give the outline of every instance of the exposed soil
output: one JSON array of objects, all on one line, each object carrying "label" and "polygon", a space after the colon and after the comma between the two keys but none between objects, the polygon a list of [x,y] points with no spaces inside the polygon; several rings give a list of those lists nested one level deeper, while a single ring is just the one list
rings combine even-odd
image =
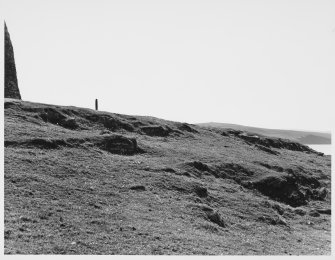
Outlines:
[{"label": "exposed soil", "polygon": [[27,102],[5,98],[5,156],[4,173],[5,254],[179,254],[284,255],[330,255],[331,245],[331,158],[293,141],[253,135],[247,132],[225,129],[208,128],[149,117],[129,116],[73,107],[64,107]]}]

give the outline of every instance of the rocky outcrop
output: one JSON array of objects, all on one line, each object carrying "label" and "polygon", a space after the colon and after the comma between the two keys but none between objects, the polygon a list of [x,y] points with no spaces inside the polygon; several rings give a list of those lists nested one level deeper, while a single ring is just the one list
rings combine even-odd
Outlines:
[{"label": "rocky outcrop", "polygon": [[5,90],[4,97],[7,98],[21,99],[20,91],[19,91],[17,79],[16,69],[14,55],[13,47],[11,41],[10,36],[8,32],[6,24],[4,25],[5,33],[4,37],[5,41],[5,80],[4,85],[5,83]]}]

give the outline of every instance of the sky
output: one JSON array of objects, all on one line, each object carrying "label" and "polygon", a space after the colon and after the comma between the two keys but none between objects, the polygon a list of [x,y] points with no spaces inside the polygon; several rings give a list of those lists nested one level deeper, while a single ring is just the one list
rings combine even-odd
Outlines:
[{"label": "sky", "polygon": [[94,100],[99,99],[99,110],[123,114],[152,116],[169,120],[192,123],[211,122],[230,123],[269,128],[330,131],[332,125],[335,79],[335,1],[317,0],[216,0],[165,0],[121,0],[1,0],[2,15],[6,22],[13,43],[17,69],[19,86],[23,100],[50,104],[94,108]]}]

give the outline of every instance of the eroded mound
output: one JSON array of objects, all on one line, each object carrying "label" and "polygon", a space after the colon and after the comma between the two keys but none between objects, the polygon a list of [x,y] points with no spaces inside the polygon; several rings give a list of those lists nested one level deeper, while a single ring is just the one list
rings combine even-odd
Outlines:
[{"label": "eroded mound", "polygon": [[[256,189],[265,195],[274,200],[282,202],[294,207],[305,205],[312,200],[325,200],[329,195],[329,191],[315,176],[311,176],[301,167],[295,169],[289,168],[285,169],[282,167],[276,165],[272,166],[268,164],[260,162],[255,162],[258,164],[272,171],[265,174],[259,173],[248,168],[248,166],[232,163],[224,163],[216,165],[211,165],[203,163],[199,161],[188,162],[185,169],[191,172],[196,173],[195,176],[202,176],[203,172],[214,176],[217,178],[234,180],[237,183],[248,189]],[[193,171],[188,168],[193,166]]]},{"label": "eroded mound", "polygon": [[5,103],[5,109],[11,109],[14,111],[21,111],[28,120],[38,120],[68,129],[73,130],[84,130],[93,129],[108,130],[114,132],[135,132],[144,135],[156,137],[161,137],[187,135],[191,135],[198,132],[195,128],[197,127],[184,123],[177,123],[168,121],[158,124],[156,123],[157,119],[145,118],[145,117],[138,119],[130,116],[99,112],[87,109],[79,109],[71,107],[60,107],[41,104],[28,103],[22,103],[11,100],[7,100]]},{"label": "eroded mound", "polygon": [[198,126],[146,117],[122,115],[80,108],[55,106],[5,99],[5,208],[5,254],[205,254],[330,254],[330,208],[331,189],[330,158],[286,140],[263,137],[255,137],[250,133],[228,130],[203,128]]}]

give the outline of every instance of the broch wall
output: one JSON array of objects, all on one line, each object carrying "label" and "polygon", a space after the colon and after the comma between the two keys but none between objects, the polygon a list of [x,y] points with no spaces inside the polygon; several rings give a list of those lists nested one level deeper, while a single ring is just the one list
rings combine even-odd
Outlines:
[{"label": "broch wall", "polygon": [[4,84],[5,86],[5,90],[4,97],[7,98],[21,99],[20,90],[19,92],[17,77],[13,48],[6,24],[5,25],[5,33],[4,37],[5,41],[5,80]]}]

